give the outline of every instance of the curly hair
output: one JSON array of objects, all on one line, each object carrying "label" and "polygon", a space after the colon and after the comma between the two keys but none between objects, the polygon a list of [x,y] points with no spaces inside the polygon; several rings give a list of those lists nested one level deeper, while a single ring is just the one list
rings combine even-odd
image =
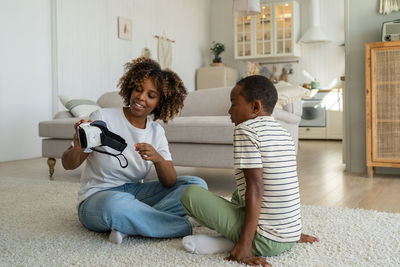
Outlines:
[{"label": "curly hair", "polygon": [[182,81],[176,73],[170,70],[162,70],[159,64],[155,61],[151,59],[143,57],[141,57],[125,64],[125,74],[120,79],[118,85],[121,88],[119,93],[122,97],[126,106],[130,106],[130,100],[132,91],[141,86],[144,81],[149,78],[153,81],[160,94],[160,100],[156,108],[152,112],[154,121],[159,119],[166,123],[179,113],[179,112],[183,107],[185,99],[187,95],[187,91]]}]

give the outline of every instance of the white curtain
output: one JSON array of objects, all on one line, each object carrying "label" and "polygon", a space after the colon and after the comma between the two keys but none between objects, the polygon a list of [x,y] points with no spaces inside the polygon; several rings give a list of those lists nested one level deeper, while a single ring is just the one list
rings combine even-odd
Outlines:
[{"label": "white curtain", "polygon": [[380,8],[379,13],[384,14],[388,14],[394,11],[399,11],[400,9],[400,0],[380,0]]}]

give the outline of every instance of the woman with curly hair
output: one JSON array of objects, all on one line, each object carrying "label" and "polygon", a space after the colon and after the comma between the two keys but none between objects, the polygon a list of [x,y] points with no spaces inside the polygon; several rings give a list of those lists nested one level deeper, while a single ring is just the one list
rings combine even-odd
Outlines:
[{"label": "woman with curly hair", "polygon": [[[120,244],[127,235],[137,235],[161,238],[182,237],[192,233],[192,223],[185,214],[180,202],[181,194],[188,185],[195,184],[207,188],[206,183],[200,178],[192,176],[186,176],[176,177],[176,175],[164,130],[155,120],[160,119],[166,123],[180,111],[187,93],[184,85],[178,75],[169,70],[162,70],[157,62],[147,58],[139,58],[125,65],[126,72],[119,81],[120,93],[126,106],[122,108],[107,108],[98,110],[90,116],[91,120],[101,120],[106,122],[108,129],[125,139],[127,146],[123,153],[129,163],[128,168],[121,168],[117,161],[109,155],[101,153],[92,153],[92,149],[84,149],[80,147],[77,135],[75,132],[72,146],[65,151],[62,157],[62,162],[65,169],[75,169],[86,160],[86,166],[81,177],[81,188],[78,194],[78,214],[80,222],[88,229],[97,232],[104,232],[111,231],[109,238],[111,242]],[[159,180],[143,182],[153,164]],[[81,120],[74,125],[75,129],[85,120]]]}]

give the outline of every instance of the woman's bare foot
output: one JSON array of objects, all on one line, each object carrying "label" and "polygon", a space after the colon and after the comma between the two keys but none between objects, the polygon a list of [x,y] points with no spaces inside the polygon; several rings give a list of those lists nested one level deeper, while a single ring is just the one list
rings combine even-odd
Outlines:
[{"label": "woman's bare foot", "polygon": [[296,242],[299,243],[310,243],[319,242],[320,240],[316,237],[305,234],[302,233],[299,241]]}]

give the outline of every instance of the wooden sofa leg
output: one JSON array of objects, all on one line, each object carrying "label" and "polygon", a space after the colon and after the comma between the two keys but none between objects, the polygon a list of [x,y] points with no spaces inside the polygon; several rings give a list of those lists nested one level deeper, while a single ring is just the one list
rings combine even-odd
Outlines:
[{"label": "wooden sofa leg", "polygon": [[53,178],[55,163],[56,165],[56,159],[54,158],[48,158],[47,163],[49,167],[49,176],[50,180],[51,180],[55,179]]}]

